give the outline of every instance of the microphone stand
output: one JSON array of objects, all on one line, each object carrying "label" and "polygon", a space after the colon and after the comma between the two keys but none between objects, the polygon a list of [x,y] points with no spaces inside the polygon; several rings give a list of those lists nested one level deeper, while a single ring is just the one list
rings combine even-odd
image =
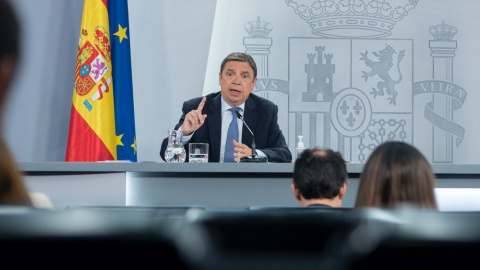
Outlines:
[{"label": "microphone stand", "polygon": [[255,140],[253,132],[251,130],[243,119],[242,115],[237,111],[235,111],[236,116],[243,122],[244,126],[248,129],[252,136],[252,155],[250,156],[246,156],[241,158],[240,161],[242,163],[266,163],[268,158],[260,156],[256,155]]}]

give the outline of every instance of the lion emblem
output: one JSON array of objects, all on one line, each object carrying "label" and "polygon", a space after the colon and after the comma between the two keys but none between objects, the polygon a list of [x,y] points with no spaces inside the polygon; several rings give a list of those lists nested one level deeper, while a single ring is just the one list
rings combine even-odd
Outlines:
[{"label": "lion emblem", "polygon": [[393,80],[390,75],[389,72],[393,64],[393,55],[397,53],[395,51],[390,45],[386,45],[385,49],[373,53],[378,59],[378,61],[373,61],[367,57],[368,51],[364,53],[360,53],[361,55],[360,60],[363,60],[367,66],[371,68],[370,72],[362,71],[363,74],[361,78],[365,78],[365,82],[370,77],[374,77],[376,74],[382,80],[377,83],[377,88],[372,88],[372,92],[369,93],[375,96],[374,97],[375,99],[377,95],[384,96],[385,92],[389,95],[390,104],[396,105],[396,99],[398,92],[394,89],[395,85],[400,83],[402,79],[402,74],[400,68],[400,64],[405,54],[405,50],[400,51],[398,54],[397,63],[397,67],[399,75],[398,80]]}]

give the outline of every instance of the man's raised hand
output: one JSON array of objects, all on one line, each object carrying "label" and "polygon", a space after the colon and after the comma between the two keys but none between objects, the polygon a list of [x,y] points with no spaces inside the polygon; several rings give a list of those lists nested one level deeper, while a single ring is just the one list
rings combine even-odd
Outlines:
[{"label": "man's raised hand", "polygon": [[207,115],[202,113],[203,108],[206,101],[206,97],[203,97],[203,98],[200,103],[196,110],[193,110],[189,112],[185,115],[185,118],[182,126],[183,134],[188,136],[189,135],[195,131],[203,125]]}]

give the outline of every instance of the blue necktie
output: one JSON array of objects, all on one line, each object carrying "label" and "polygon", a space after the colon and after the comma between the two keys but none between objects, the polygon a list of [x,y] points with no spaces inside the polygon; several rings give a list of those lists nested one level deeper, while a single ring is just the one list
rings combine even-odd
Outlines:
[{"label": "blue necktie", "polygon": [[235,140],[238,142],[239,133],[237,121],[237,117],[235,111],[239,111],[241,109],[239,108],[230,108],[229,111],[231,111],[232,115],[232,120],[229,126],[227,136],[226,143],[225,147],[224,162],[235,162],[234,157],[234,151],[233,140]]}]

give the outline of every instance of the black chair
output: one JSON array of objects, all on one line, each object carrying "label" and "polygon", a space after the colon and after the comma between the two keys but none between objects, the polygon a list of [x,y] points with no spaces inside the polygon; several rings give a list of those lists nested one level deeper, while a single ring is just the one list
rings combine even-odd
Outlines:
[{"label": "black chair", "polygon": [[203,210],[204,206],[194,205],[168,206],[103,206],[98,205],[94,206],[69,206],[64,209],[71,211],[75,210],[78,211],[92,211],[113,217],[114,216],[128,216],[134,219],[144,219],[151,220],[164,221],[176,219],[183,219],[187,211],[191,209],[199,209]]},{"label": "black chair", "polygon": [[[345,269],[459,269],[470,267],[478,261],[478,252],[480,248],[480,213],[474,212],[445,212],[412,210],[402,211],[390,211],[382,211],[381,215],[385,225],[381,231],[366,228],[358,229],[356,233],[352,234],[349,240],[348,255],[345,260],[348,264]],[[366,220],[371,220],[376,218],[370,215]],[[379,212],[375,214],[378,218]]]},{"label": "black chair", "polygon": [[346,211],[353,210],[353,208],[349,207],[334,207],[312,206],[307,207],[293,206],[251,206],[247,208],[247,210],[258,211],[338,211],[336,212],[342,211]]},{"label": "black chair", "polygon": [[347,215],[342,212],[287,211],[273,211],[223,210],[211,211],[192,211],[187,213],[182,234],[176,240],[178,250],[187,263],[195,269],[319,269],[323,267],[327,269],[336,269],[344,262],[338,261],[332,254],[340,251],[344,241],[358,225],[358,219],[353,215]]},{"label": "black chair", "polygon": [[[93,211],[39,210],[25,209],[15,211],[0,211],[0,241],[2,245],[4,258],[20,258],[21,265],[47,265],[51,268],[76,266],[74,267],[118,267],[133,266],[142,268],[160,264],[170,264],[176,269],[187,269],[185,263],[181,260],[169,234],[169,230],[163,225],[148,219],[133,219],[129,216],[111,216]],[[150,254],[154,252],[154,257]]]}]

